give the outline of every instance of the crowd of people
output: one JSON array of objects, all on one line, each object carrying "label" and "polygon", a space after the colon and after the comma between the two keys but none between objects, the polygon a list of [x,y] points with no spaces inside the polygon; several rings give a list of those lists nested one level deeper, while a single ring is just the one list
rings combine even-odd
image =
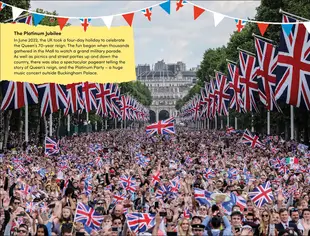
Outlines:
[{"label": "crowd of people", "polygon": [[241,134],[228,134],[224,131],[206,130],[196,130],[180,127],[175,135],[147,136],[144,129],[116,130],[77,135],[60,139],[60,153],[53,155],[44,155],[44,147],[29,145],[26,150],[20,149],[10,150],[0,155],[1,167],[0,192],[0,235],[36,236],[54,236],[89,235],[112,236],[157,235],[200,236],[205,235],[222,236],[233,235],[237,236],[252,235],[274,236],[289,235],[310,235],[310,220],[309,153],[306,146],[301,147],[295,142],[283,140],[275,136],[260,139],[264,144],[264,148],[253,148],[240,142]]}]

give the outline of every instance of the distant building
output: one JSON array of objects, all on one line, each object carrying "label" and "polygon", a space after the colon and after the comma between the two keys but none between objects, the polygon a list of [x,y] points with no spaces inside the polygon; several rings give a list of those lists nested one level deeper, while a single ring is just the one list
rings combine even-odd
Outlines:
[{"label": "distant building", "polygon": [[180,61],[176,63],[178,64],[177,65],[179,69],[179,71],[186,71],[186,64]]},{"label": "distant building", "polygon": [[146,72],[150,72],[151,70],[150,66],[149,64],[145,64],[143,65],[139,64],[136,68],[136,75],[139,76],[139,74]]},{"label": "distant building", "polygon": [[[173,64],[165,64],[164,60],[155,63],[155,69],[148,72],[144,72],[138,75],[137,73],[137,79],[143,83],[147,85],[151,92],[153,101],[150,108],[155,114],[157,121],[160,117],[160,113],[164,112],[164,111],[168,112],[170,117],[179,115],[176,109],[175,110],[176,101],[184,97],[188,92],[191,87],[195,84],[196,80],[196,71],[186,71],[185,63],[181,62]],[[157,69],[159,68],[167,68],[165,69]]]},{"label": "distant building", "polygon": [[167,70],[167,66],[165,62],[163,61],[165,60],[160,60],[162,61],[159,61],[155,63],[155,67],[154,70],[156,71],[160,71]]}]

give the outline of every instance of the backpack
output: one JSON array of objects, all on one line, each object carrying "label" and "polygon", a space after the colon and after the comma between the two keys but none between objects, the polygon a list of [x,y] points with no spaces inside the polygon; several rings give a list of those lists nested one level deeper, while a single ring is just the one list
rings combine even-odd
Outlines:
[{"label": "backpack", "polygon": [[[208,236],[213,236],[213,234],[211,230],[207,230],[207,232]],[[224,230],[221,230],[219,234],[219,236],[223,236]]]}]

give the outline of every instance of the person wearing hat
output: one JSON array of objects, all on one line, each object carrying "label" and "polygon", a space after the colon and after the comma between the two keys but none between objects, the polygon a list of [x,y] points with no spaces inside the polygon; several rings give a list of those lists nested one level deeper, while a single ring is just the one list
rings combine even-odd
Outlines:
[{"label": "person wearing hat", "polygon": [[205,228],[203,224],[193,224],[192,227],[193,236],[203,236],[204,232],[204,228]]}]

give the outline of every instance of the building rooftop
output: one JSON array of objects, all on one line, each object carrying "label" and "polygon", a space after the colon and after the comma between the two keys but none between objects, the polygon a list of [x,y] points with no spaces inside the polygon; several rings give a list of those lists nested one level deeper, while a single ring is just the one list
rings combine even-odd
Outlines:
[{"label": "building rooftop", "polygon": [[153,71],[143,72],[138,75],[137,75],[139,79],[147,79],[145,78],[149,79],[155,77],[174,77],[174,75],[171,71],[167,70],[162,70],[164,71]]}]

